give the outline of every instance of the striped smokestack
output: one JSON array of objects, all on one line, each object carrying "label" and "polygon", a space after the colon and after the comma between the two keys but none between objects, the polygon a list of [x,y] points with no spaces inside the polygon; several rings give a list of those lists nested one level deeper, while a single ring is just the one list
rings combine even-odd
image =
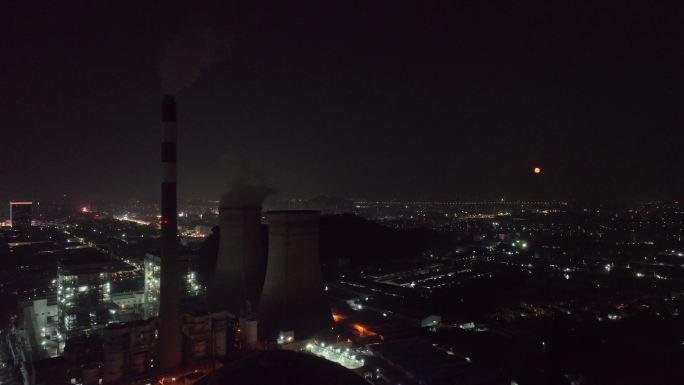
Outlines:
[{"label": "striped smokestack", "polygon": [[161,205],[161,265],[159,327],[158,353],[159,365],[162,370],[176,367],[180,365],[182,360],[182,338],[180,330],[179,307],[179,291],[180,275],[178,269],[176,174],[176,106],[173,96],[165,96],[162,102],[161,116],[162,126],[161,160],[162,164]]}]

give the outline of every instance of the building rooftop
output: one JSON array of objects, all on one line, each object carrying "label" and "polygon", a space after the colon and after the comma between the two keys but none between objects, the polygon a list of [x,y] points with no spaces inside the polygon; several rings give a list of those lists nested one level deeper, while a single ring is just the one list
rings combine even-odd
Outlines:
[{"label": "building rooftop", "polygon": [[70,250],[64,257],[59,260],[58,265],[62,272],[76,274],[84,274],[98,272],[116,272],[133,270],[135,268],[124,262],[107,257],[96,249],[88,248],[82,249]]}]

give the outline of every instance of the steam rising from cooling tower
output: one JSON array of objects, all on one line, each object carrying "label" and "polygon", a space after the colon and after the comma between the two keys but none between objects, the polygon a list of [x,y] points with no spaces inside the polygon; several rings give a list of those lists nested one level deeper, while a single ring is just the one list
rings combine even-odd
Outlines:
[{"label": "steam rising from cooling tower", "polygon": [[313,337],[328,330],[331,323],[331,313],[323,295],[322,275],[320,265],[319,237],[320,215],[318,211],[271,211],[266,214],[269,238],[267,270],[259,310],[259,330],[260,340],[273,341],[280,331],[293,331],[297,340]]},{"label": "steam rising from cooling tower", "polygon": [[228,171],[229,175],[228,180],[228,191],[221,196],[220,207],[261,207],[265,199],[275,191],[266,184],[262,182],[260,177],[250,166],[245,160],[237,159],[231,159],[231,170]]},{"label": "steam rising from cooling tower", "polygon": [[229,179],[229,189],[221,198],[219,209],[220,238],[218,255],[209,297],[211,305],[214,309],[227,310],[236,315],[253,312],[258,305],[265,269],[265,261],[262,255],[261,218],[261,207],[264,199],[273,190],[260,182],[246,162],[238,160],[231,163],[233,170]]},{"label": "steam rising from cooling tower", "polygon": [[226,34],[214,29],[206,28],[191,32],[180,38],[171,41],[168,45],[162,59],[160,73],[162,88],[165,93],[174,95],[179,91],[190,86],[198,80],[203,70],[224,60],[228,53],[230,40]]}]

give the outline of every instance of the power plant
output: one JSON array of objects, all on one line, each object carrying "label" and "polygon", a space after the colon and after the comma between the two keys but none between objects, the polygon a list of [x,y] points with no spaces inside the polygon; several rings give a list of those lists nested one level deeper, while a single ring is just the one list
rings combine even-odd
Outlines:
[{"label": "power plant", "polygon": [[167,95],[162,102],[162,125],[161,246],[160,271],[158,281],[159,316],[148,320],[108,326],[104,331],[104,362],[102,376],[105,384],[114,384],[151,373],[174,373],[225,358],[234,349],[255,349],[317,337],[328,331],[332,321],[331,312],[324,298],[319,255],[320,212],[316,211],[271,211],[266,213],[268,228],[268,257],[263,255],[262,217],[261,203],[268,190],[246,184],[238,186],[222,197],[219,209],[220,238],[216,263],[208,292],[208,303],[197,302],[187,309],[180,309],[181,278],[177,232],[176,161],[176,105],[173,97]]},{"label": "power plant", "polygon": [[[332,320],[330,310],[323,296],[321,272],[319,258],[319,239],[320,215],[318,211],[272,211],[266,213],[269,240],[267,264],[262,253],[261,219],[261,203],[264,195],[261,189],[244,186],[222,197],[219,209],[220,237],[217,259],[208,295],[209,309],[214,312],[228,314],[234,319],[250,320],[244,331],[250,333],[240,338],[251,348],[258,346],[254,338],[266,344],[276,341],[280,332],[287,332],[292,340],[309,338],[327,330]],[[165,370],[177,367],[183,362],[183,338],[179,305],[180,277],[178,258],[176,180],[176,105],[173,96],[165,96],[162,102],[162,140],[161,149],[162,171],[161,206],[161,269],[157,352],[159,368]],[[220,347],[221,357],[226,350]]]},{"label": "power plant", "polygon": [[176,138],[177,134],[176,121],[176,105],[173,96],[167,96],[163,98],[161,111],[162,131],[161,156],[162,166],[161,201],[161,268],[159,318],[158,362],[161,369],[169,369],[179,366],[182,361],[182,339],[180,327],[179,308],[179,295],[180,277],[178,266],[177,213],[176,182]]},{"label": "power plant", "polygon": [[262,341],[272,341],[277,339],[280,334],[294,332],[294,336],[288,333],[289,339],[299,340],[313,337],[328,329],[332,322],[331,312],[323,296],[322,277],[319,258],[319,241],[320,213],[316,211],[271,211],[266,213],[269,240],[267,270],[259,310],[259,336]]},{"label": "power plant", "polygon": [[262,257],[261,206],[243,207],[227,207],[223,205],[235,203],[222,201],[219,210],[220,238],[218,254],[212,283],[209,294],[210,305],[212,309],[228,311],[237,317],[242,313],[252,313],[258,304],[264,277],[265,264]]},{"label": "power plant", "polygon": [[[210,310],[220,312],[226,311],[236,319],[252,320],[246,330],[259,336],[259,340],[266,343],[275,341],[280,332],[294,333],[296,339],[309,338],[328,328],[331,322],[331,313],[323,297],[321,272],[319,258],[319,227],[320,215],[318,211],[273,211],[266,213],[269,241],[267,264],[262,255],[261,216],[261,190],[248,188],[238,193],[228,194],[222,198],[219,210],[220,237],[218,254],[208,297]],[[162,171],[161,206],[161,267],[159,316],[158,361],[161,370],[178,367],[183,362],[183,342],[179,304],[180,278],[178,259],[176,177],[176,105],[173,96],[165,96],[162,102],[162,140],[161,149]],[[249,337],[247,346],[255,347],[254,337]]]}]

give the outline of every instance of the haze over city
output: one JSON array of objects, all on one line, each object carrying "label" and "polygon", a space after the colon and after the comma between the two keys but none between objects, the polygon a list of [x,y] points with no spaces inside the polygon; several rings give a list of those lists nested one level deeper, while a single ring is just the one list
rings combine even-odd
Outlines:
[{"label": "haze over city", "polygon": [[670,385],[684,383],[684,192],[682,134],[684,6],[680,2],[464,1],[315,1],[69,2],[9,0],[0,5],[2,68],[0,75],[0,375],[1,385],[238,385],[245,384],[434,385]]}]

